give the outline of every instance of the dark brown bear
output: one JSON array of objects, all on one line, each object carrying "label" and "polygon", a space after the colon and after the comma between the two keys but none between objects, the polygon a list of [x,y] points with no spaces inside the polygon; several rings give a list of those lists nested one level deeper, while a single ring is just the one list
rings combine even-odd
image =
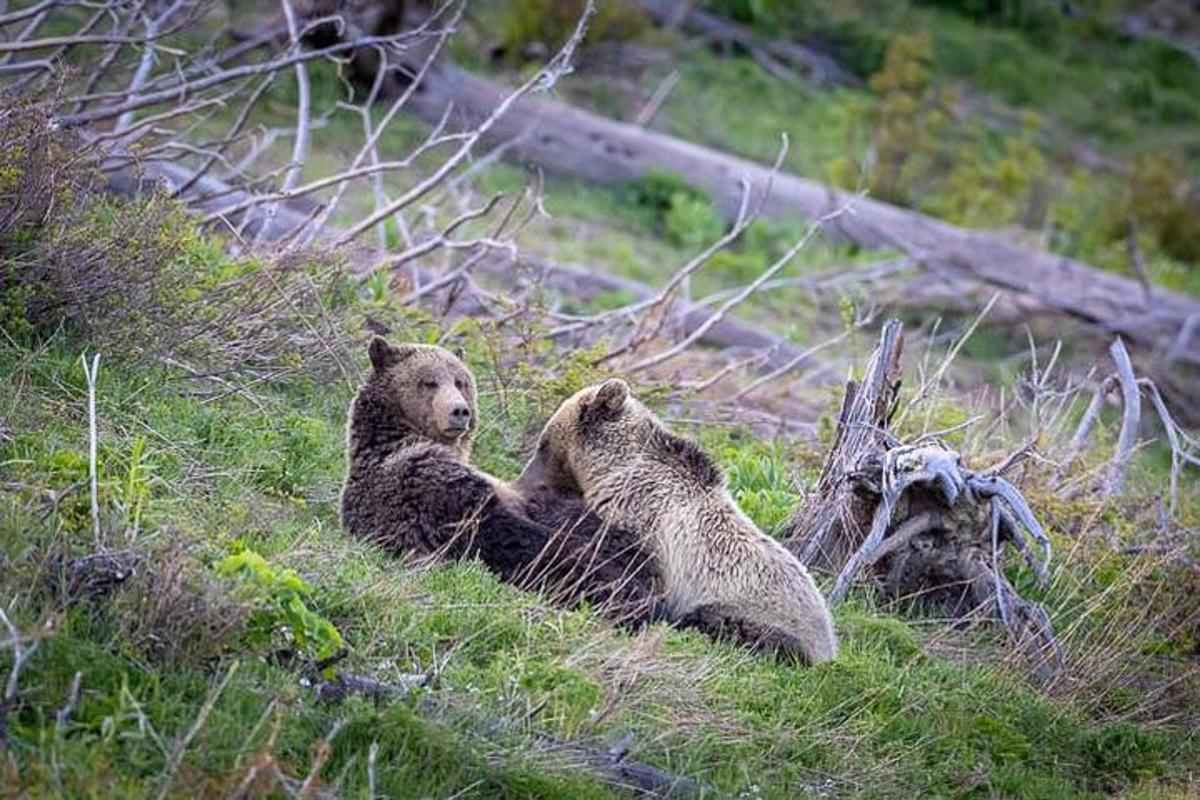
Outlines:
[{"label": "dark brown bear", "polygon": [[468,368],[449,351],[435,346],[411,344],[394,347],[378,336],[369,346],[372,372],[353,400],[348,425],[348,472],[341,496],[341,521],[349,534],[374,542],[394,553],[451,558],[478,557],[505,581],[546,592],[559,601],[571,604],[587,599],[610,617],[623,622],[652,618],[657,576],[634,537],[620,530],[606,530],[598,518],[587,513],[580,499],[561,496],[548,487],[525,495],[468,463],[470,441],[477,424],[475,380]]}]

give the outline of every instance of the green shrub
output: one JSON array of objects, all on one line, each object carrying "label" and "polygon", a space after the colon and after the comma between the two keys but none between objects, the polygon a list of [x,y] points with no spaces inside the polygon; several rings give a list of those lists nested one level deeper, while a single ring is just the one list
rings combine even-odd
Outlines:
[{"label": "green shrub", "polygon": [[255,602],[256,607],[249,620],[249,632],[255,645],[264,646],[273,642],[279,630],[306,656],[316,662],[329,659],[345,646],[341,634],[331,622],[310,609],[305,602],[313,593],[312,587],[293,570],[273,567],[258,553],[247,549],[226,557],[215,565],[216,572],[221,576],[241,579],[245,587],[247,598]]}]

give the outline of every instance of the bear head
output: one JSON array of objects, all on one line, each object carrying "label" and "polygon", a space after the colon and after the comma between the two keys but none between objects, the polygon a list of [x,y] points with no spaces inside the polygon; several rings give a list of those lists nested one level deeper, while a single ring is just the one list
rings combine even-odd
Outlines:
[{"label": "bear head", "polygon": [[406,432],[408,436],[414,436],[466,450],[477,423],[477,395],[473,374],[458,357],[443,347],[420,344],[392,345],[380,337],[375,337],[368,347],[372,371],[359,394],[356,410],[363,418],[362,423]]},{"label": "bear head", "polygon": [[564,495],[576,495],[585,493],[594,476],[610,471],[634,455],[652,432],[660,426],[653,413],[632,396],[628,384],[620,379],[611,379],[601,384],[588,387],[578,392],[560,406],[543,428],[534,454],[524,471],[518,484],[525,491],[548,489]]},{"label": "bear head", "polygon": [[631,395],[629,385],[621,379],[611,379],[603,383],[583,389],[562,404],[544,427],[535,452],[518,482],[522,491],[550,490],[560,495],[584,495],[601,479],[645,458],[659,466],[652,472],[664,480],[696,491],[722,487],[724,479],[716,463],[693,442],[672,433],[651,410]]}]

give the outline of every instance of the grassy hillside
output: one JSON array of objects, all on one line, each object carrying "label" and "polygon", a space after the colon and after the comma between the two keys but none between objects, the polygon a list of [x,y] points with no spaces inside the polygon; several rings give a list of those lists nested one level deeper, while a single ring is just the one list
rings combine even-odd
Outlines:
[{"label": "grassy hillside", "polygon": [[[695,779],[712,795],[797,796],[997,795],[1019,797],[1186,794],[1200,756],[1194,735],[1196,679],[1180,659],[1195,643],[1180,604],[1189,601],[1164,560],[1112,556],[1086,532],[1092,526],[1136,524],[1119,509],[1084,504],[1045,505],[1060,546],[1054,581],[1045,595],[1074,665],[1068,679],[1039,689],[990,625],[963,629],[874,607],[865,593],[837,611],[844,651],[835,663],[805,670],[659,625],[638,631],[616,630],[587,610],[568,611],[499,584],[475,563],[414,570],[342,535],[334,506],[342,473],[344,410],[364,360],[352,342],[366,315],[396,324],[396,337],[462,344],[481,379],[483,427],[475,460],[503,477],[515,476],[531,434],[558,401],[599,374],[585,360],[514,343],[504,326],[466,325],[448,331],[421,315],[399,313],[361,291],[323,295],[325,320],[350,337],[305,345],[271,366],[228,360],[247,342],[211,337],[184,362],[134,358],[106,346],[136,335],[143,320],[114,319],[84,335],[77,323],[54,329],[8,325],[0,356],[4,491],[0,498],[0,598],[24,648],[31,649],[6,716],[3,786],[33,796],[176,796],[286,793],[304,783],[345,796],[596,796],[621,793],[556,756],[550,739],[610,745],[632,731],[632,757]],[[743,431],[682,426],[719,458],[742,505],[768,530],[786,515],[820,464],[820,442],[759,441]],[[192,268],[154,312],[193,314],[244,309],[245,294],[226,290],[277,268],[269,262],[228,262],[199,233],[139,242]],[[118,591],[89,599],[71,587],[64,565],[96,549],[88,487],[87,389],[79,354],[103,351],[97,388],[100,538],[141,554],[137,575]],[[349,654],[335,669],[410,688],[391,698],[319,702],[312,687],[323,678],[315,663],[343,643]],[[303,339],[316,307],[297,305],[269,319],[280,340]],[[86,226],[119,224],[151,213],[143,205],[115,203]],[[261,554],[265,565],[239,572],[230,556]],[[46,243],[36,238],[5,249],[11,261]],[[198,365],[215,356],[238,368],[212,374]],[[15,664],[10,633],[0,658],[6,676]],[[101,241],[108,229],[76,228],[83,241]],[[1026,588],[1032,579],[1014,564],[1011,575]]]},{"label": "grassy hillside", "polygon": [[[612,372],[593,363],[605,350],[554,349],[545,337],[546,308],[564,316],[622,304],[628,297],[498,299],[494,317],[455,318],[403,304],[405,276],[352,276],[353,252],[257,249],[226,229],[214,233],[161,193],[125,201],[98,194],[96,176],[62,168],[79,144],[15,103],[0,113],[0,694],[0,797],[624,797],[633,793],[579,762],[577,749],[628,748],[628,758],[689,779],[705,797],[1195,797],[1200,789],[1200,590],[1196,569],[1200,485],[1185,471],[1174,516],[1164,503],[1171,456],[1161,441],[1139,448],[1124,495],[1109,500],[1087,490],[1109,459],[1120,415],[1105,407],[1095,436],[1064,476],[1048,456],[1031,457],[1014,474],[1055,544],[1048,587],[1015,557],[1004,570],[1016,589],[1048,610],[1067,657],[1063,673],[1044,681],[990,620],[948,620],[879,602],[864,584],[834,611],[843,648],[838,660],[809,670],[661,624],[631,630],[500,583],[478,563],[408,564],[345,536],[337,520],[347,406],[365,369],[369,333],[459,347],[480,381],[481,423],[472,462],[503,479],[518,476],[542,422],[566,396]],[[1190,292],[1199,290],[1194,202],[1200,81],[1195,65],[1159,41],[1130,41],[1114,31],[1125,3],[1085,4],[1067,19],[1050,3],[715,0],[703,4],[765,37],[786,36],[829,52],[859,80],[830,89],[769,73],[749,53],[654,27],[628,3],[609,3],[558,98],[631,120],[673,71],[679,79],[650,125],[675,135],[767,161],[788,131],[790,168],[976,227],[1002,228],[1113,270],[1129,271],[1129,219],[1155,281]],[[860,375],[875,334],[852,323],[873,299],[852,286],[818,295],[796,285],[756,295],[737,312],[803,346],[846,331],[824,378],[764,393],[763,409],[811,408],[800,435],[718,414],[680,380],[713,375],[728,356],[697,349],[662,373],[641,374],[636,393],[719,461],[736,501],[767,532],[776,530],[815,483],[832,436],[842,377]],[[519,237],[521,251],[658,283],[725,230],[709,199],[667,173],[603,188],[547,175],[541,217]],[[1027,332],[984,322],[897,432],[910,439],[938,430],[979,469],[1020,448],[1058,384],[1037,391]],[[479,1],[449,49],[471,68],[514,81],[575,22],[573,3]],[[348,161],[362,141],[362,119],[336,102],[353,96],[331,63],[309,69],[318,120],[304,178],[326,176]],[[788,248],[803,224],[761,221],[693,277],[696,298],[744,285]],[[493,191],[519,195],[532,181],[526,170],[485,159],[408,220],[427,234]],[[259,138],[229,152],[234,161],[274,130],[261,170],[287,165],[298,94],[290,69],[271,86],[247,123]],[[902,404],[956,346],[969,320],[913,313]],[[852,270],[882,255],[815,241],[780,276]],[[107,547],[132,563],[111,586],[81,582],[79,564]],[[401,116],[379,143],[383,159],[407,154],[428,129]],[[96,509],[92,507],[87,365],[98,353]],[[445,152],[431,152],[383,182],[392,197],[434,169]],[[240,112],[229,102],[194,119],[196,141],[225,130]],[[360,218],[375,207],[369,183],[356,181],[334,224]],[[217,14],[161,48],[197,49],[230,18]],[[339,675],[374,680],[379,691],[331,697]],[[1068,344],[1059,369],[1085,371],[1089,354]],[[1043,430],[1036,451],[1060,455],[1064,444]],[[1081,415],[1087,397],[1075,398],[1057,435]],[[1166,531],[1179,547],[1146,547],[1148,536]],[[1080,147],[1096,149],[1108,166],[1083,164]],[[404,237],[393,223],[384,238],[396,250]],[[43,33],[73,30],[56,16]]]}]

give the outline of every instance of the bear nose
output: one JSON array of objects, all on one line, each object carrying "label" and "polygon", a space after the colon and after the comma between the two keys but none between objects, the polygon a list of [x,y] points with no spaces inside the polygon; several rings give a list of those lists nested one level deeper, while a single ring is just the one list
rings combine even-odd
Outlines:
[{"label": "bear nose", "polygon": [[470,409],[466,404],[456,406],[451,412],[451,418],[454,423],[464,425],[464,426],[469,422],[471,415]]}]

